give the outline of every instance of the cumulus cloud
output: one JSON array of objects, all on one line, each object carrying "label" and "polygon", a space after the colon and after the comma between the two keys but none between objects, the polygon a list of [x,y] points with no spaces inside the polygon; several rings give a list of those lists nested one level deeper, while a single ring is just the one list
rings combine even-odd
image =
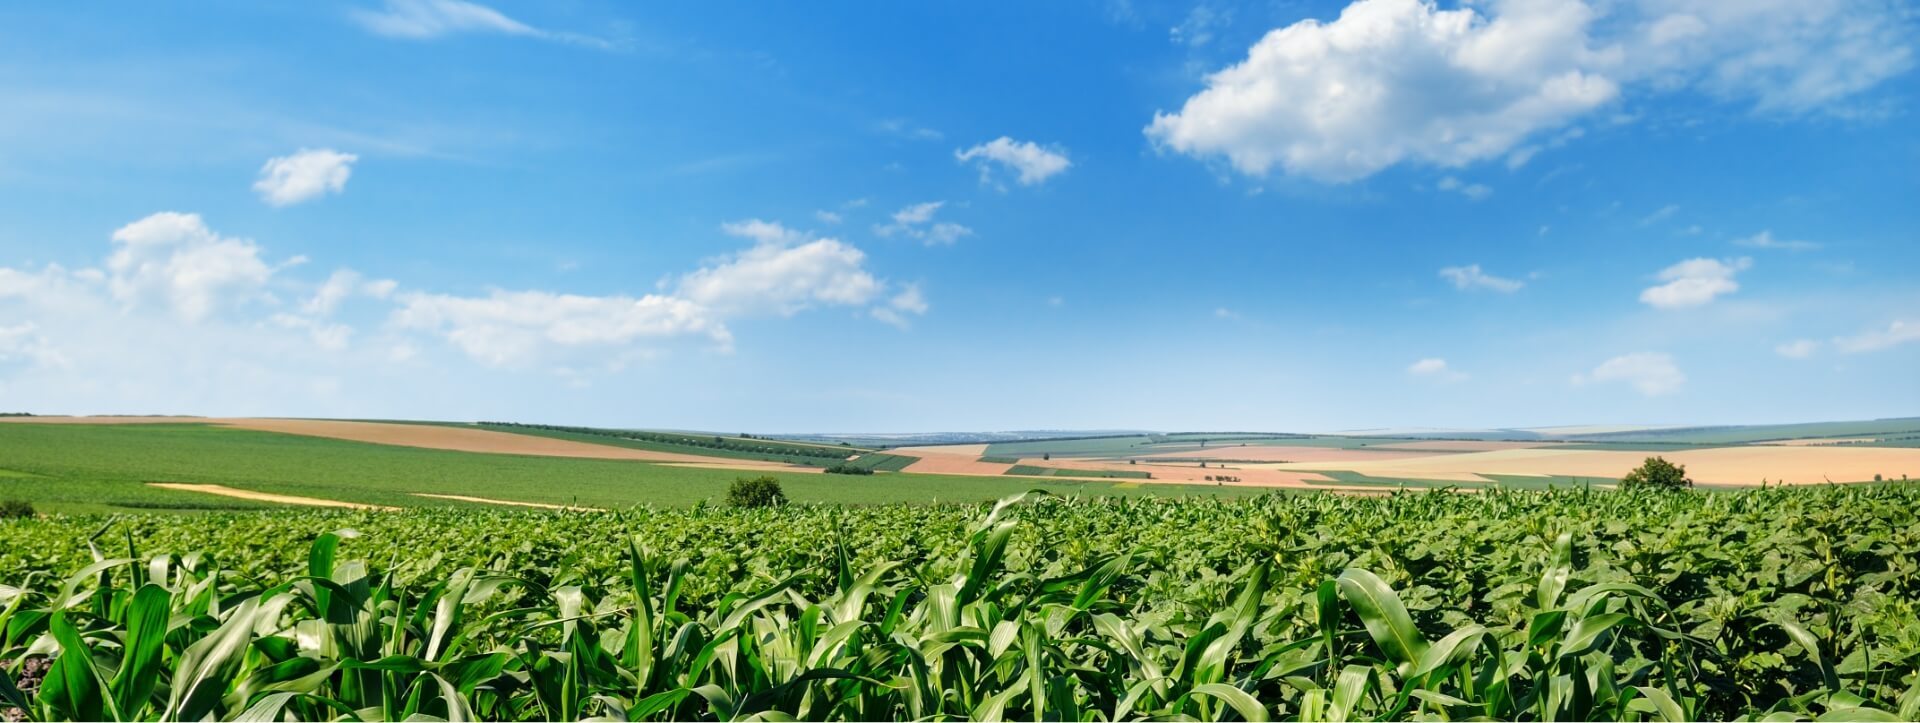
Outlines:
[{"label": "cumulus cloud", "polygon": [[680,280],[677,295],[720,314],[729,315],[769,313],[788,316],[815,305],[864,305],[883,292],[884,284],[864,269],[865,252],[833,238],[805,240],[803,235],[777,224],[755,220],[725,226],[727,232],[757,240],[752,248],[721,259],[719,263],[688,274]]},{"label": "cumulus cloud", "polygon": [[282,207],[314,199],[329,193],[342,193],[351,173],[351,167],[358,159],[357,155],[326,149],[302,149],[291,155],[271,158],[262,167],[253,188],[267,204]]},{"label": "cumulus cloud", "polygon": [[873,226],[873,230],[878,236],[887,237],[901,235],[923,241],[926,245],[947,245],[973,233],[972,228],[956,223],[935,221],[935,214],[946,204],[943,200],[910,205],[892,214],[891,223]]},{"label": "cumulus cloud", "polygon": [[1802,240],[1776,239],[1770,230],[1764,230],[1751,236],[1736,239],[1733,243],[1737,245],[1755,248],[1776,249],[1795,251],[1810,250],[1819,248],[1819,244]]},{"label": "cumulus cloud", "polygon": [[[433,351],[421,345],[433,338],[486,366],[566,372],[576,382],[602,368],[611,370],[681,342],[731,349],[730,321],[755,315],[782,316],[821,306],[873,307],[884,322],[900,324],[929,310],[918,286],[893,287],[867,270],[861,250],[758,219],[727,224],[723,231],[754,241],[749,247],[711,260],[687,274],[665,279],[657,293],[588,295],[529,289],[457,294],[400,289],[397,282],[342,268],[318,280],[285,272],[294,262],[269,265],[258,243],[217,234],[196,214],[165,212],[140,219],[111,233],[111,250],[101,267],[72,270],[53,264],[36,270],[0,267],[0,389],[17,398],[19,375],[58,368],[64,376],[33,383],[71,395],[34,398],[104,400],[111,408],[126,409],[140,396],[115,385],[160,384],[188,369],[197,380],[244,376],[244,389],[334,388],[330,375],[349,368],[384,378],[396,364],[412,364]],[[225,395],[142,386],[156,398],[196,400],[196,410]],[[145,373],[145,368],[173,368],[172,376]],[[257,396],[237,397],[240,409],[248,409]]]},{"label": "cumulus cloud", "polygon": [[1441,268],[1439,275],[1450,282],[1456,289],[1462,290],[1485,289],[1503,293],[1512,293],[1522,288],[1525,284],[1518,280],[1499,277],[1484,272],[1478,263],[1464,266]]},{"label": "cumulus cloud", "polygon": [[591,296],[534,291],[494,291],[485,296],[471,297],[416,292],[400,294],[390,322],[398,328],[435,332],[478,361],[497,366],[521,366],[550,355],[550,351],[619,350],[636,342],[689,336],[704,337],[723,347],[731,344],[731,334],[711,311],[692,301],[654,293],[637,298],[623,295]]},{"label": "cumulus cloud", "polygon": [[1808,339],[1801,339],[1781,344],[1775,347],[1775,352],[1780,356],[1791,359],[1803,359],[1809,357],[1819,349],[1819,342]]},{"label": "cumulus cloud", "polygon": [[1593,383],[1625,382],[1645,396],[1652,397],[1675,393],[1687,380],[1669,354],[1657,352],[1637,352],[1611,358],[1602,363],[1587,374],[1573,376],[1573,383],[1577,385]]},{"label": "cumulus cloud", "polygon": [[1725,261],[1706,258],[1689,259],[1675,264],[1661,271],[1657,277],[1666,283],[1645,289],[1639,297],[1641,302],[1657,308],[1669,309],[1704,305],[1719,296],[1735,292],[1740,288],[1734,277],[1739,272],[1750,268],[1752,259],[1744,257]]},{"label": "cumulus cloud", "polygon": [[1850,354],[1877,351],[1920,340],[1920,321],[1908,320],[1895,320],[1883,329],[1867,331],[1856,335],[1834,338],[1833,345],[1841,352]]},{"label": "cumulus cloud", "polygon": [[529,37],[600,48],[611,48],[613,44],[603,39],[580,34],[541,29],[510,17],[488,6],[463,0],[385,0],[380,9],[355,9],[350,14],[351,18],[368,31],[387,37],[416,40],[423,40],[458,34],[492,34]]},{"label": "cumulus cloud", "polygon": [[1451,368],[1446,360],[1442,358],[1425,358],[1415,362],[1407,368],[1407,372],[1412,376],[1448,381],[1458,381],[1463,380],[1468,376]]},{"label": "cumulus cloud", "polygon": [[1769,113],[1799,113],[1836,104],[1912,67],[1908,14],[1884,0],[1622,0],[1499,0],[1445,11],[1429,0],[1355,0],[1332,21],[1304,20],[1270,32],[1251,47],[1245,59],[1208,76],[1203,87],[1174,112],[1158,112],[1144,132],[1161,147],[1201,158],[1223,158],[1242,174],[1262,177],[1273,169],[1325,182],[1350,182],[1402,162],[1453,168],[1505,155],[1517,166],[1540,149],[1528,140],[1564,130],[1631,91],[1644,94],[1695,92]]},{"label": "cumulus cloud", "polygon": [[995,164],[1017,174],[1016,181],[1023,186],[1037,185],[1056,175],[1064,172],[1072,165],[1064,149],[1043,147],[1031,141],[1016,141],[1005,135],[994,140],[954,151],[956,160],[962,163],[974,163],[979,169],[982,183],[992,182]]},{"label": "cumulus cloud", "polygon": [[[251,240],[221,236],[208,228],[199,215],[164,211],[126,225],[113,233],[114,250],[107,260],[107,280],[113,296],[125,304],[162,303],[181,318],[192,321],[205,318],[223,305],[258,297],[276,270],[261,259],[261,249]],[[305,260],[297,257],[290,264]]]},{"label": "cumulus cloud", "polygon": [[[617,354],[635,352],[637,344],[703,339],[722,351],[730,349],[734,340],[727,321],[754,316],[790,316],[810,308],[829,306],[858,307],[874,304],[887,292],[888,284],[865,269],[865,253],[837,239],[818,238],[775,222],[751,219],[722,224],[722,232],[754,241],[752,247],[719,257],[663,286],[669,290],[637,297],[625,295],[589,296],[529,290],[495,290],[481,297],[417,293],[399,294],[390,322],[397,328],[435,333],[480,362],[493,366],[523,367],[595,350]],[[924,314],[928,307],[917,287],[909,287],[869,312],[887,323],[903,323],[905,314]]]}]

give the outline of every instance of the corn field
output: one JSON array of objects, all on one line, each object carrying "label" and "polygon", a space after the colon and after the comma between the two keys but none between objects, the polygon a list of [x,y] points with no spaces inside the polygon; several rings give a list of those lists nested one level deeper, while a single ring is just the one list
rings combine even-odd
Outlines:
[{"label": "corn field", "polygon": [[1919,487],[1892,485],[1696,493],[1552,491],[1198,499],[1083,500],[1027,495],[975,506],[512,512],[469,510],[56,518],[0,523],[0,708],[20,720],[1274,720],[1895,720],[1920,718]]}]

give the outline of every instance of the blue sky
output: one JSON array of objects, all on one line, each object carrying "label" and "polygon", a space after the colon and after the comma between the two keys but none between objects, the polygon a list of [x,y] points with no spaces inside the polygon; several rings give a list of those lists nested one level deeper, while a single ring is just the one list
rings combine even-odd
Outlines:
[{"label": "blue sky", "polygon": [[343,4],[199,3],[187,8],[22,4],[0,11],[0,409],[54,413],[166,413],[487,419],[771,432],[1100,428],[1301,430],[1624,423],[1755,423],[1920,414],[1920,57],[1920,12],[1877,0],[1545,0],[1210,3],[878,3],[867,5],[364,0]]}]

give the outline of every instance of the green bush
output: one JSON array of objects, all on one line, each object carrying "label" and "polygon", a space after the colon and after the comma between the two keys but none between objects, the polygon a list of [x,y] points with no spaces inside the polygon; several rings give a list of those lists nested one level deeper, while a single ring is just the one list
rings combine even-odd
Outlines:
[{"label": "green bush", "polygon": [[30,502],[22,500],[6,500],[0,502],[0,520],[9,519],[20,519],[31,518],[35,516],[35,510]]},{"label": "green bush", "polygon": [[875,474],[873,470],[866,467],[842,463],[827,467],[823,471],[829,474],[860,475],[870,475]]},{"label": "green bush", "polygon": [[777,479],[770,476],[762,476],[750,479],[744,477],[738,478],[730,485],[727,497],[728,506],[739,508],[756,508],[777,507],[786,504],[787,499]]},{"label": "green bush", "polygon": [[1647,457],[1641,466],[1631,471],[1622,480],[1621,489],[1681,489],[1690,488],[1693,484],[1692,480],[1686,476],[1685,467],[1668,462],[1663,457]]}]

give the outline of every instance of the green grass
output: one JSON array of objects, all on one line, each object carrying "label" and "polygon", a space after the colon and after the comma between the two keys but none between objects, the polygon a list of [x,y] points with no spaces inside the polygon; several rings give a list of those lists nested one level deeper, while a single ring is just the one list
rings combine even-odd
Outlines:
[{"label": "green grass", "polygon": [[1002,474],[1009,475],[1036,476],[1079,477],[1139,479],[1151,479],[1151,473],[1142,471],[1084,470],[1042,467],[1031,465],[1015,465]]},{"label": "green grass", "polygon": [[[511,500],[602,507],[641,505],[682,506],[721,499],[733,478],[762,472],[677,467],[632,461],[483,454],[373,444],[191,424],[97,425],[13,424],[0,426],[0,499],[25,499],[44,512],[104,513],[143,509],[254,509],[274,506],[200,493],[149,488],[146,481],[218,484],[249,490],[391,506],[472,506],[464,503],[417,497],[409,493],[458,494]],[[990,477],[888,473],[865,477],[803,473],[775,474],[795,502],[867,504],[945,501],[976,502],[1034,488],[1087,495],[1236,494],[1210,487],[1158,485],[1135,491],[1104,482],[1015,480]]]},{"label": "green grass", "polygon": [[1669,442],[1691,444],[1736,444],[1763,441],[1828,437],[1838,438],[1886,435],[1894,436],[1920,433],[1920,418],[1910,417],[1876,420],[1720,427],[1701,427],[1659,430],[1649,430],[1584,436],[1584,440],[1618,442]]},{"label": "green grass", "polygon": [[880,453],[866,453],[846,464],[884,472],[899,472],[918,460],[918,458],[909,456]]},{"label": "green grass", "polygon": [[[723,449],[662,441],[666,439],[679,439],[691,441],[698,439],[712,440],[713,436],[700,437],[676,433],[640,432],[655,437],[651,439],[637,439],[609,436],[622,430],[606,430],[611,434],[596,434],[523,426],[482,423],[477,425],[451,424],[445,426],[476,427],[493,431],[551,438],[578,442],[652,451],[725,458],[780,462],[810,466],[827,466],[840,460],[805,454]],[[721,437],[731,442],[810,451],[833,448],[772,440],[750,439],[732,439]],[[858,454],[859,450],[846,448],[843,457]]]}]

